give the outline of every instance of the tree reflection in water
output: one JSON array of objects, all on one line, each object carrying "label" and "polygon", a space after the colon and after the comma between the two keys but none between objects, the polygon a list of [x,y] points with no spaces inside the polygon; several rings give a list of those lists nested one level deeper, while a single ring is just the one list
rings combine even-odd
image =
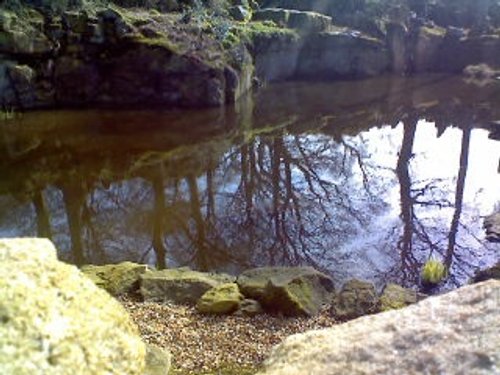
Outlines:
[{"label": "tree reflection in water", "polygon": [[[224,270],[232,272],[260,265],[313,265],[340,280],[354,276],[381,282],[392,280],[411,286],[418,285],[421,265],[431,256],[442,258],[452,273],[447,287],[464,283],[475,269],[498,261],[498,245],[484,243],[479,219],[499,201],[496,168],[499,152],[485,130],[498,115],[496,90],[469,97],[462,83],[435,78],[424,81],[379,80],[372,83],[379,91],[371,90],[370,82],[314,86],[288,85],[279,102],[269,100],[278,93],[271,88],[229,110],[186,113],[109,113],[52,115],[32,114],[20,120],[19,128],[3,128],[4,138],[0,206],[0,231],[2,235],[36,235],[52,238],[61,250],[61,257],[77,264],[114,262],[125,260],[154,263],[158,268],[187,265],[203,270]],[[483,169],[483,179],[468,179],[475,186],[465,188],[471,159],[474,170]],[[483,148],[482,159],[468,157]],[[449,98],[449,92],[456,92],[459,98]]]}]

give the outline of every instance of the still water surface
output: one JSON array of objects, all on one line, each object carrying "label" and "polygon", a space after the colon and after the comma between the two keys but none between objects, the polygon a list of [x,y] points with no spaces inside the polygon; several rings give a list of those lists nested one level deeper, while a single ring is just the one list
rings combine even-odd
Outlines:
[{"label": "still water surface", "polygon": [[494,83],[482,87],[454,78],[432,76],[406,79],[388,77],[352,83],[289,83],[270,86],[241,100],[234,108],[192,111],[66,111],[31,113],[0,123],[0,237],[37,236],[50,237],[58,247],[61,259],[76,263],[109,263],[128,260],[170,267],[184,265],[203,270],[221,270],[235,273],[250,267],[268,265],[311,265],[328,273],[339,282],[352,277],[372,280],[379,285],[390,280],[418,287],[420,267],[430,256],[441,259],[451,266],[451,275],[444,289],[465,283],[475,271],[500,261],[500,244],[486,242],[481,219],[500,207],[500,130],[500,85]]}]

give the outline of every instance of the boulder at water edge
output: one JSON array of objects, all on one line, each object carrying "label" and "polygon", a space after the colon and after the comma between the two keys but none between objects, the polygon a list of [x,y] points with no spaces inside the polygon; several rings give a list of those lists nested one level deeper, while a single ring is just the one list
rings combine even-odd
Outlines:
[{"label": "boulder at water edge", "polygon": [[221,284],[234,282],[235,278],[231,276],[223,274],[214,274],[195,271],[188,268],[179,268],[175,269],[170,269],[155,271],[144,273],[141,277],[141,293],[145,301],[168,302],[184,304],[196,304],[203,294],[212,288]]},{"label": "boulder at water edge", "polygon": [[281,312],[288,316],[304,315],[311,316],[317,314],[324,304],[329,304],[333,293],[335,292],[333,281],[326,275],[310,267],[266,267],[249,270],[244,272],[238,277],[237,282],[243,295],[246,297],[254,299],[260,302],[266,310]]},{"label": "boulder at water edge", "polygon": [[0,244],[0,367],[2,374],[28,375],[49,374],[53,375],[104,374],[128,375],[143,374],[145,362],[145,347],[139,336],[136,328],[121,305],[79,272],[77,268],[58,261],[55,248],[50,241],[43,239],[1,239]]},{"label": "boulder at water edge", "polygon": [[117,264],[112,264],[100,266],[92,265],[86,265],[80,270],[98,286],[104,289],[114,296],[133,291],[139,289],[140,276],[144,273],[148,271],[147,265],[140,264],[129,262],[124,262]]},{"label": "boulder at water edge", "polygon": [[341,375],[382,374],[386,375],[413,374],[448,374],[488,375],[500,373],[500,311],[499,307],[500,281],[491,280],[486,282],[465,287],[442,296],[432,297],[406,308],[363,317],[328,329],[313,331],[289,337],[272,351],[259,375]]}]

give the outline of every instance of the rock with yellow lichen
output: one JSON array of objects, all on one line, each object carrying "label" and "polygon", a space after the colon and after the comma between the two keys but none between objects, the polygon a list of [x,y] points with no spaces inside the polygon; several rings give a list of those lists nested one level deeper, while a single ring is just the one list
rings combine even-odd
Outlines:
[{"label": "rock with yellow lichen", "polygon": [[227,283],[215,287],[206,292],[198,301],[196,307],[199,312],[213,314],[228,314],[236,311],[239,307],[240,303],[244,298],[240,292],[237,283]]}]

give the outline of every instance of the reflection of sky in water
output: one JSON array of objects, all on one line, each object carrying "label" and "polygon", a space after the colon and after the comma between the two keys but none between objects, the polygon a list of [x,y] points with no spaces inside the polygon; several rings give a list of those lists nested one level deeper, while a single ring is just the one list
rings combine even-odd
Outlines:
[{"label": "reflection of sky in water", "polygon": [[[446,206],[445,202],[454,203],[461,148],[462,130],[455,128],[448,128],[438,139],[435,125],[421,120],[418,125],[409,168],[414,189],[425,186],[433,187],[418,199],[424,203],[439,201],[443,203],[443,207],[422,205],[415,205],[415,215],[428,227],[442,226],[438,229],[430,228],[433,238],[441,247],[445,247],[451,220],[454,212],[454,207]],[[466,228],[460,226],[458,236],[461,246],[470,246],[470,258],[475,257],[472,263],[479,266],[491,263],[491,259],[498,259],[498,245],[485,243],[482,227],[482,217],[492,213],[495,206],[500,203],[500,174],[497,170],[500,157],[499,142],[488,139],[488,132],[482,129],[473,129],[471,137],[470,148],[461,222]],[[376,279],[377,275],[384,274],[391,264],[398,260],[393,251],[395,237],[388,234],[391,229],[400,225],[401,202],[399,185],[395,183],[383,192],[383,200],[389,204],[389,208],[371,221],[368,227],[362,228],[361,233],[342,247],[342,253],[346,255],[346,262],[341,266],[335,261],[331,266],[346,270],[344,276]],[[394,179],[394,170],[403,136],[402,123],[395,130],[390,127],[374,128],[350,139],[354,142],[362,138],[369,156],[369,163],[379,167],[380,178]],[[428,253],[423,247],[424,261]]]}]

